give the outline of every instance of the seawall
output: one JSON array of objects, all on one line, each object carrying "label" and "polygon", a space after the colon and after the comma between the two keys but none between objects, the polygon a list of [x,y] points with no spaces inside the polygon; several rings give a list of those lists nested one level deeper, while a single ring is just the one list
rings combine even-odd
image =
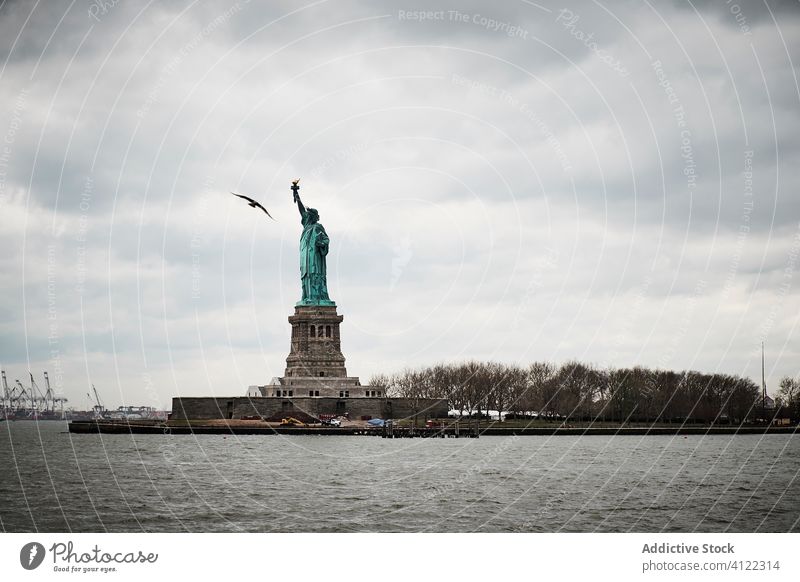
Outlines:
[{"label": "seawall", "polygon": [[[93,421],[71,421],[68,429],[72,433],[195,435],[210,434],[239,435],[306,435],[339,436],[366,435],[381,436],[383,431],[379,428],[339,427],[317,427],[216,425],[170,426],[164,423],[157,423]],[[490,427],[479,430],[480,436],[639,436],[692,435],[700,436],[729,435],[798,434],[798,427],[665,427],[643,428],[564,428],[554,427],[518,428]],[[453,426],[444,428],[420,428],[414,429],[397,427],[392,430],[397,438],[416,436],[428,437],[455,436],[456,430]],[[467,425],[459,427],[462,437],[467,431]]]}]

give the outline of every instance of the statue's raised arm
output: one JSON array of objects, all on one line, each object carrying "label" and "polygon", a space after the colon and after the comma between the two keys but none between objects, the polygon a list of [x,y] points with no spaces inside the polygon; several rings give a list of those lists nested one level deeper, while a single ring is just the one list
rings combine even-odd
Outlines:
[{"label": "statue's raised arm", "polygon": [[299,179],[292,181],[291,189],[293,192],[293,201],[297,203],[300,214],[302,219],[305,212],[305,208],[300,199],[299,194]]}]

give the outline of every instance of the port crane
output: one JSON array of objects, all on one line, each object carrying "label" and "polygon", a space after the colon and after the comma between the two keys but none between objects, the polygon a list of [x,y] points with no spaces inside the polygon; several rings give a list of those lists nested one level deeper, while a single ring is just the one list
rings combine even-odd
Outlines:
[{"label": "port crane", "polygon": [[68,398],[61,396],[56,396],[52,390],[50,384],[48,373],[47,370],[43,372],[46,388],[45,399],[47,400],[49,398],[52,405],[51,410],[54,411],[56,406],[59,406],[62,418],[64,418],[64,403],[68,402]]},{"label": "port crane", "polygon": [[2,371],[3,399],[3,407],[6,415],[14,416],[17,410],[23,410],[28,408],[28,403],[29,395],[19,380],[9,388],[5,371]]},{"label": "port crane", "polygon": [[[15,406],[11,406],[17,410],[22,410],[27,408],[31,411],[35,411],[36,405],[35,399],[31,393],[27,391],[19,379],[15,380],[18,389],[15,395]],[[26,399],[30,405],[26,407]]]},{"label": "port crane", "polygon": [[47,410],[48,406],[47,399],[41,391],[36,383],[32,373],[29,371],[30,381],[31,383],[29,392],[31,400],[33,404],[32,408],[37,411]]},{"label": "port crane", "polygon": [[[95,418],[103,418],[105,410],[102,404],[98,393],[93,383],[92,388],[94,394],[94,398],[96,402],[96,404],[93,408]],[[91,401],[91,395],[88,395],[90,399]]]},{"label": "port crane", "polygon": [[7,381],[6,374],[3,369],[0,373],[2,380],[3,396],[2,407],[4,416],[6,416],[8,412],[12,407],[12,394],[8,386]]},{"label": "port crane", "polygon": [[42,392],[35,380],[33,374],[29,372],[31,385],[27,388],[19,379],[9,388],[6,373],[3,369],[0,373],[2,380],[2,411],[4,416],[22,418],[27,417],[38,418],[42,415],[56,416],[56,407],[60,407],[60,416],[64,417],[64,404],[68,399],[60,396],[56,396],[50,385],[48,373],[44,372],[46,391]]}]

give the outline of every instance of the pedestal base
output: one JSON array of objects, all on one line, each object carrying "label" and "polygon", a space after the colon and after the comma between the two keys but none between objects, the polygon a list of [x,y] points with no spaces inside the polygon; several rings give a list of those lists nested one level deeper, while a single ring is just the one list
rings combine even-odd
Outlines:
[{"label": "pedestal base", "polygon": [[285,379],[289,380],[299,377],[310,378],[347,378],[345,359],[341,350],[340,327],[343,317],[337,313],[335,305],[297,305],[294,314],[287,319],[292,326],[291,349],[286,361]]}]

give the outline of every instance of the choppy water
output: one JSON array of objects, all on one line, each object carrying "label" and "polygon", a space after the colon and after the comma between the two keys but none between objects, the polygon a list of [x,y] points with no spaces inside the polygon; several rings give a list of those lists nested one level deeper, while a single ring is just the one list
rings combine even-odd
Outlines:
[{"label": "choppy water", "polygon": [[483,437],[479,439],[383,439],[371,437],[267,436],[172,436],[70,435],[64,422],[7,422],[0,425],[0,529],[7,531],[497,531],[800,531],[800,436],[701,436]]}]

